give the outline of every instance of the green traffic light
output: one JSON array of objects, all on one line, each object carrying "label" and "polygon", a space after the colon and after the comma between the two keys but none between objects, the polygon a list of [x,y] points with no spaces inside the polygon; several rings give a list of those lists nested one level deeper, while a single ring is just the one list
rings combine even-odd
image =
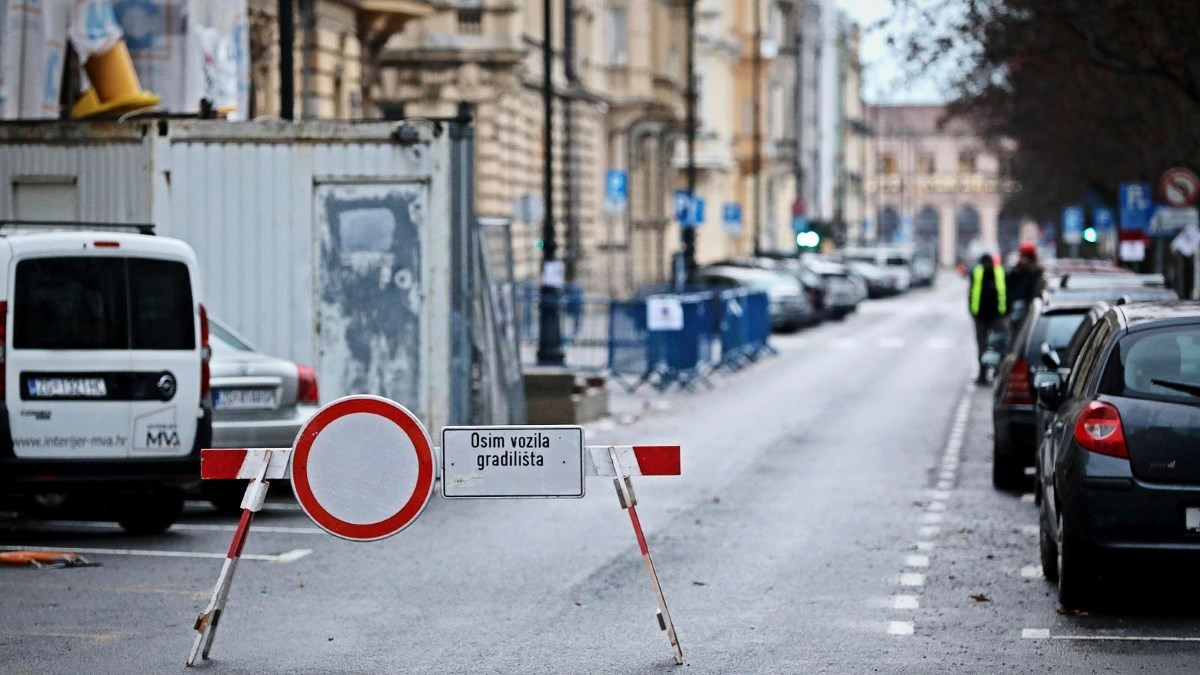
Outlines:
[{"label": "green traffic light", "polygon": [[795,240],[798,247],[805,248],[817,248],[820,243],[820,236],[817,232],[809,230],[807,231],[797,233]]},{"label": "green traffic light", "polygon": [[1082,235],[1083,240],[1089,243],[1095,243],[1098,238],[1096,230],[1094,227],[1088,227],[1083,230]]}]

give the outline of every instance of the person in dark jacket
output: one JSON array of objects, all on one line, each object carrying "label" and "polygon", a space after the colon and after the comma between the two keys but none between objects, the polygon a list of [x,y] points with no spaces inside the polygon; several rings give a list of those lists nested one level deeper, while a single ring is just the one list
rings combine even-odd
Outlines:
[{"label": "person in dark jacket", "polygon": [[968,299],[970,313],[974,321],[978,354],[979,372],[976,383],[986,383],[986,369],[983,363],[983,355],[987,347],[988,336],[991,331],[1003,327],[1002,321],[1007,309],[1007,298],[1006,279],[1003,269],[995,263],[990,254],[983,254],[971,272]]},{"label": "person in dark jacket", "polygon": [[1038,261],[1036,245],[1030,242],[1024,242],[1019,247],[1019,258],[1017,263],[1008,273],[1006,279],[1006,292],[1010,318],[1015,328],[1023,317],[1025,312],[1031,304],[1043,277],[1043,270]]}]

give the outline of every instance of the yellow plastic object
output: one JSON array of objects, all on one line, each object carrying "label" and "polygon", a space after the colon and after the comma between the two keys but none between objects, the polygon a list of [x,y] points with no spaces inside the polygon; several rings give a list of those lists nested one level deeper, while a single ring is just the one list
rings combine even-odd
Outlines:
[{"label": "yellow plastic object", "polygon": [[91,55],[84,66],[93,88],[86,91],[72,107],[72,118],[84,118],[105,115],[120,115],[131,111],[154,106],[161,100],[160,96],[142,90],[125,42],[122,40],[107,52]]}]

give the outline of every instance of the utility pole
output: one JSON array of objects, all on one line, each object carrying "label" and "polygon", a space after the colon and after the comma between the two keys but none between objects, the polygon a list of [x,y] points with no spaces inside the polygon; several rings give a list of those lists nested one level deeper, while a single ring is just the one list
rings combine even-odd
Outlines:
[{"label": "utility pole", "polygon": [[554,218],[553,167],[553,33],[552,0],[543,0],[543,106],[544,118],[543,141],[544,164],[543,171],[544,213],[542,238],[543,242],[543,259],[540,283],[539,316],[539,339],[537,359],[539,365],[563,365],[564,359],[561,336],[560,309],[562,288],[553,271],[561,263],[556,260],[557,248]]},{"label": "utility pole", "polygon": [[757,257],[762,255],[761,231],[762,227],[761,198],[761,166],[762,162],[761,149],[762,140],[761,117],[761,103],[762,37],[761,0],[753,0],[753,27],[752,84],[752,152],[754,229],[753,254]]},{"label": "utility pole", "polygon": [[795,78],[793,96],[793,123],[794,144],[793,173],[795,198],[792,210],[792,218],[805,216],[804,191],[804,134],[805,126],[803,113],[805,80],[804,37],[805,26],[804,21],[807,0],[798,0],[792,10],[795,18],[794,35],[795,45],[794,50]]},{"label": "utility pole", "polygon": [[294,52],[295,30],[292,0],[278,0],[277,5],[279,31],[280,67],[280,118],[286,120],[294,120],[294,95],[295,91],[294,76]]},{"label": "utility pole", "polygon": [[[697,99],[695,65],[696,9],[696,0],[687,0],[685,12],[687,29],[686,44],[686,115],[685,128],[687,139],[687,163],[686,174],[688,196],[694,200],[697,187],[695,148],[697,129],[697,120],[696,103]],[[696,268],[695,255],[695,228],[685,227],[681,222],[681,238],[685,280],[692,280]]]}]

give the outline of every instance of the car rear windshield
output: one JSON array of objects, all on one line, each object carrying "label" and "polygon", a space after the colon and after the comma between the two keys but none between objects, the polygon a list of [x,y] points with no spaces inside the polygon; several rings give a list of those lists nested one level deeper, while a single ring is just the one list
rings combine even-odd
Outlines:
[{"label": "car rear windshield", "polygon": [[1085,317],[1085,313],[1081,311],[1077,313],[1059,313],[1043,315],[1037,325],[1030,344],[1036,349],[1040,349],[1041,343],[1046,343],[1063,357],[1075,332]]},{"label": "car rear windshield", "polygon": [[21,349],[97,350],[102,349],[170,350],[190,350],[195,348],[194,312],[189,273],[185,263],[145,258],[85,257],[23,259],[17,264],[13,304],[14,329],[13,348]]},{"label": "car rear windshield", "polygon": [[1130,335],[1121,339],[1106,365],[1100,384],[1100,393],[1134,398],[1196,404],[1200,404],[1200,324],[1159,329]]}]

